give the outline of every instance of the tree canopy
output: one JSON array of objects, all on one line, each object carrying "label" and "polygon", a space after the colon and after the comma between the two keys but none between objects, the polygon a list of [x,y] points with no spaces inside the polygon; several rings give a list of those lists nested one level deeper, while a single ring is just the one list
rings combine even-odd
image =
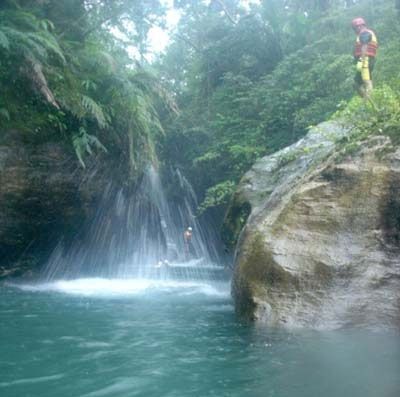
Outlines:
[{"label": "tree canopy", "polygon": [[176,2],[183,14],[170,47],[159,63],[160,73],[175,94],[181,111],[178,117],[164,119],[167,131],[163,146],[165,158],[172,159],[190,175],[203,199],[201,210],[227,204],[237,182],[258,157],[275,151],[297,140],[306,134],[308,128],[330,117],[356,94],[353,88],[354,69],[352,53],[355,37],[351,29],[351,20],[361,14],[377,32],[381,46],[376,71],[376,81],[381,84],[398,79],[399,73],[394,65],[399,55],[399,19],[393,12],[395,4],[382,1],[299,1],[267,0],[246,9],[240,1],[212,1],[208,3],[185,1]]},{"label": "tree canopy", "polygon": [[[309,127],[330,117],[354,97],[352,49],[354,38],[350,22],[356,16],[363,16],[378,35],[380,47],[374,78],[378,88],[384,86],[397,101],[400,79],[398,66],[400,58],[398,1],[371,0],[267,0],[246,4],[239,0],[216,0],[208,1],[174,0],[174,6],[181,14],[178,25],[172,33],[169,48],[151,65],[147,63],[148,33],[153,26],[165,26],[167,9],[163,1],[111,0],[8,0],[0,3],[0,122],[2,129],[17,129],[38,139],[61,140],[75,150],[78,164],[84,167],[93,153],[117,157],[132,177],[137,175],[149,161],[180,167],[193,183],[202,200],[198,213],[215,208],[219,214],[229,200],[237,182],[259,157],[277,150],[301,138]],[[129,48],[137,53],[136,60],[129,56]]]},{"label": "tree canopy", "polygon": [[126,49],[126,43],[116,38],[113,29],[122,32],[130,46],[134,46],[139,53],[145,51],[148,30],[155,20],[162,22],[163,8],[159,1],[138,2],[134,1],[63,0],[23,1],[4,1],[0,7],[0,89],[2,93],[0,100],[0,121],[4,128],[15,128],[24,131],[71,142],[81,165],[85,167],[85,156],[97,151],[121,151],[126,164],[133,171],[140,168],[140,164],[155,157],[155,142],[163,131],[154,107],[157,97],[165,97],[165,93],[158,81],[143,65],[129,58]]}]

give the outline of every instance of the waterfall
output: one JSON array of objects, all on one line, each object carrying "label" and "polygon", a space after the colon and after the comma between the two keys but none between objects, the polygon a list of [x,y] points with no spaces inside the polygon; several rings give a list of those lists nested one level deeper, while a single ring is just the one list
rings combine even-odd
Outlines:
[{"label": "waterfall", "polygon": [[[154,167],[148,167],[137,189],[133,193],[123,188],[117,188],[111,181],[104,193],[94,218],[85,226],[79,234],[69,239],[65,237],[58,243],[43,271],[44,278],[48,281],[59,279],[74,279],[84,277],[162,279],[209,280],[222,278],[226,276],[218,254],[216,233],[212,230],[207,229],[200,223],[195,214],[198,203],[196,195],[191,185],[179,170],[171,170],[169,176],[173,183],[174,198],[167,197],[158,173]],[[188,227],[192,228],[193,236],[189,247],[185,242],[183,234]]]}]

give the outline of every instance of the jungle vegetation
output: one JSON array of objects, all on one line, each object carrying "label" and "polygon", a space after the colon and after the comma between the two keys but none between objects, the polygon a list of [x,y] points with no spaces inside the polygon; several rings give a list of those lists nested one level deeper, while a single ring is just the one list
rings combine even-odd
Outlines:
[{"label": "jungle vegetation", "polygon": [[[167,8],[162,0],[4,0],[0,4],[0,130],[16,129],[35,136],[37,140],[60,140],[75,150],[78,165],[84,167],[90,155],[118,156],[131,175],[137,175],[148,161],[181,168],[201,197],[200,213],[207,211],[220,216],[240,178],[258,158],[294,142],[306,134],[309,127],[329,118],[339,110],[350,109],[350,115],[361,110],[363,126],[370,119],[370,130],[383,131],[388,127],[392,136],[399,135],[400,51],[400,3],[396,0],[265,0],[244,5],[241,0],[174,0],[174,5],[182,16],[171,35],[169,47],[152,62],[148,62],[148,33],[151,28],[165,25]],[[352,54],[354,38],[350,23],[355,16],[363,16],[378,35],[380,47],[374,78],[379,109],[383,109],[383,118],[364,104],[355,106],[353,85],[354,69]]]},{"label": "jungle vegetation", "polygon": [[[38,140],[48,139],[61,140],[74,147],[80,166],[85,167],[85,157],[96,152],[108,152],[121,155],[121,161],[134,173],[139,171],[144,163],[155,158],[155,142],[163,131],[155,107],[156,97],[167,97],[158,80],[141,64],[129,58],[126,47],[131,44],[140,57],[146,50],[146,37],[151,24],[162,18],[163,8],[158,0],[141,2],[129,0],[114,1],[80,0],[11,0],[0,2],[0,118],[2,129],[15,129],[36,135]],[[115,30],[125,39],[116,39]],[[171,107],[165,99],[164,105]]]}]

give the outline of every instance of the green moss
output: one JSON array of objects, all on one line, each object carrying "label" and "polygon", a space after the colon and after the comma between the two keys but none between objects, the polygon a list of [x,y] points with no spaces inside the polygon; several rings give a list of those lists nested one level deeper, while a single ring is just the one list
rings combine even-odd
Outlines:
[{"label": "green moss", "polygon": [[316,276],[315,279],[319,281],[319,282],[323,284],[327,284],[332,280],[333,276],[333,272],[331,268],[329,266],[322,262],[317,262],[315,263],[314,272]]},{"label": "green moss", "polygon": [[272,255],[266,248],[261,234],[256,234],[252,239],[247,248],[238,266],[238,273],[234,281],[234,293],[237,311],[243,316],[248,319],[253,319],[256,306],[254,299],[255,296],[264,297],[267,301],[269,292],[273,290],[288,291],[299,289],[299,283],[298,279],[285,270],[276,263]]},{"label": "green moss", "polygon": [[232,288],[235,301],[235,311],[240,317],[249,321],[254,321],[254,314],[256,307],[256,305],[253,299],[252,291],[250,285],[246,279],[241,275],[237,275],[233,280]]},{"label": "green moss", "polygon": [[300,152],[297,150],[292,150],[280,155],[278,158],[278,167],[282,167],[294,161],[300,156]]},{"label": "green moss", "polygon": [[248,202],[243,200],[236,195],[235,195],[234,199],[227,212],[222,226],[222,238],[224,243],[228,249],[233,250],[238,240],[239,235],[247,220],[251,212],[251,207]]}]

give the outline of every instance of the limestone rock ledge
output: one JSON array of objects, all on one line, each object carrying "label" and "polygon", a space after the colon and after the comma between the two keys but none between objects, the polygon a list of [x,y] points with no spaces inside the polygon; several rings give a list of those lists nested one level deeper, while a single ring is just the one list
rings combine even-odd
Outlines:
[{"label": "limestone rock ledge", "polygon": [[227,216],[227,227],[238,228],[237,214],[245,207],[249,215],[238,237],[232,291],[238,312],[247,317],[274,325],[295,327],[334,328],[350,325],[400,327],[400,148],[393,147],[389,138],[376,136],[365,142],[350,155],[343,155],[342,147],[348,131],[337,122],[327,122],[313,128],[305,138],[284,150],[259,160],[242,180]]}]

